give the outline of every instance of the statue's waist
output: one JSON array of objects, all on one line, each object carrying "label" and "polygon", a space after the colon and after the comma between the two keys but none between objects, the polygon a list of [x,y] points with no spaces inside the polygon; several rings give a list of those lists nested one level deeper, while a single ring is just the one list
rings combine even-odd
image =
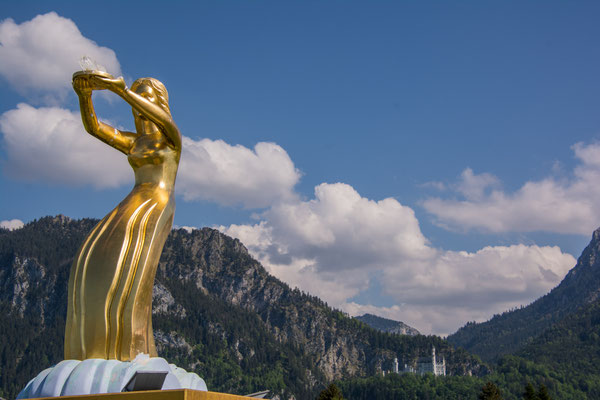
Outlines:
[{"label": "statue's waist", "polygon": [[145,165],[138,168],[134,168],[134,172],[136,185],[143,184],[156,185],[163,189],[170,190],[174,187],[177,170],[177,165],[170,165],[166,164],[158,165],[151,165]]},{"label": "statue's waist", "polygon": [[174,182],[172,183],[167,182],[163,181],[155,182],[157,181],[148,181],[140,180],[136,178],[135,185],[130,194],[138,194],[147,196],[152,197],[156,195],[163,197],[165,196],[170,197],[174,194]]}]

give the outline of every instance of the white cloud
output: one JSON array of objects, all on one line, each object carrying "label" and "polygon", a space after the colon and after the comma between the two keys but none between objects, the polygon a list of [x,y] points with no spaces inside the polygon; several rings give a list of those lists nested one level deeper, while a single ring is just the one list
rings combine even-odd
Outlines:
[{"label": "white cloud", "polygon": [[[464,229],[480,229],[493,232],[518,231],[522,232],[541,231],[587,235],[600,225],[600,144],[585,145],[578,143],[572,147],[580,164],[574,169],[572,179],[561,179],[549,177],[540,181],[529,181],[514,193],[507,193],[497,189],[484,193],[475,183],[475,189],[471,192],[462,190],[465,199],[444,199],[436,196],[425,200],[423,204],[426,210],[435,216],[441,225]],[[459,187],[469,187],[473,181],[483,182],[479,187],[486,188],[489,182],[495,184],[495,178],[488,174],[476,175],[469,169],[463,173]]]},{"label": "white cloud", "polygon": [[562,253],[558,247],[540,246],[527,246],[521,244],[509,246],[488,246],[474,253],[449,251],[438,251],[435,256],[424,262],[412,263],[407,267],[401,265],[383,269],[383,286],[387,294],[399,304],[405,305],[406,319],[425,331],[429,329],[441,334],[451,333],[466,322],[471,320],[482,321],[488,319],[493,315],[521,305],[525,305],[544,294],[557,285],[576,262],[575,258],[568,254]]},{"label": "white cloud", "polygon": [[18,219],[14,219],[10,220],[6,220],[0,221],[0,228],[11,230],[11,231],[14,230],[22,228],[24,225],[23,221],[22,221]]},{"label": "white cloud", "polygon": [[[553,288],[576,263],[571,255],[562,253],[558,247],[545,247],[518,245],[510,246],[486,247],[474,253],[447,251],[432,248],[421,231],[413,210],[391,198],[375,201],[362,197],[349,184],[320,184],[315,189],[315,198],[307,201],[293,201],[273,206],[262,215],[263,220],[254,225],[234,225],[219,228],[224,232],[240,239],[259,260],[276,276],[292,285],[315,294],[335,306],[354,314],[361,310],[378,309],[380,314],[404,321],[425,333],[450,333],[467,321],[484,319],[509,308],[528,303]],[[352,303],[350,299],[369,287],[369,280],[374,274],[380,277],[383,292],[398,305],[384,308]]]},{"label": "white cloud", "polygon": [[[133,174],[124,155],[85,132],[79,112],[56,107],[34,107],[21,102],[15,109],[6,112],[0,116],[0,126],[7,158],[3,163],[4,174],[16,179],[80,186],[89,185],[99,188],[115,187],[132,182]],[[253,150],[240,146],[232,146],[220,140],[214,141],[207,139],[197,141],[183,137],[184,146],[176,190],[188,201],[200,199],[212,200],[224,205],[241,204],[247,207],[266,207],[274,202],[294,198],[293,189],[300,175],[284,149],[274,143],[258,143]]]},{"label": "white cloud", "polygon": [[198,228],[194,226],[183,226],[175,225],[175,223],[172,227],[172,230],[177,230],[182,229],[186,231],[187,233],[191,233],[195,230],[198,230]]},{"label": "white cloud", "polygon": [[[0,126],[6,158],[2,163],[4,174],[16,179],[73,185],[90,185],[100,188],[115,187],[132,181],[133,175],[125,157],[120,153],[87,134],[83,128],[79,111],[72,111],[58,107],[35,107],[21,102],[15,109],[4,112],[0,117]],[[108,71],[116,75],[121,73],[119,63],[113,50],[100,46],[83,36],[73,21],[51,12],[19,24],[10,19],[0,21],[0,74],[18,91],[35,99],[56,104],[61,102],[67,92],[71,90],[71,75],[80,68],[79,61],[85,54],[106,67]]]},{"label": "white cloud", "polygon": [[80,113],[56,107],[35,108],[22,102],[17,108],[6,112],[0,116],[0,130],[3,136],[7,159],[3,161],[4,173],[13,178],[29,181],[37,181],[70,185],[90,185],[100,188],[115,187],[132,181],[133,175],[125,156],[90,135],[83,129]]},{"label": "white cloud", "polygon": [[0,74],[18,91],[22,94],[27,94],[33,91],[38,97],[40,92],[44,92],[51,98],[60,97],[70,90],[72,73],[80,70],[79,61],[81,57],[87,55],[106,67],[108,71],[116,76],[121,74],[120,65],[113,50],[99,46],[91,40],[84,37],[72,20],[59,16],[54,11],[46,14],[37,16],[31,20],[17,25],[11,18],[0,21]]},{"label": "white cloud", "polygon": [[427,246],[427,241],[420,231],[419,224],[412,209],[402,205],[394,199],[390,198],[376,202],[362,197],[349,185],[340,183],[334,184],[321,184],[315,188],[315,199],[307,201],[296,201],[277,204],[263,214],[265,221],[252,227],[233,225],[227,229],[227,233],[241,238],[243,242],[256,247],[256,243],[273,258],[287,259],[291,257],[307,259],[318,259],[317,268],[321,271],[333,271],[363,268],[367,265],[377,266],[386,264],[399,258],[419,259],[428,256],[433,250]]},{"label": "white cloud", "polygon": [[498,186],[499,181],[495,176],[485,173],[477,175],[473,173],[472,169],[468,168],[461,173],[461,180],[455,189],[466,198],[470,200],[478,200],[484,197],[485,192],[488,188]]},{"label": "white cloud", "polygon": [[252,150],[240,145],[233,146],[221,140],[212,140],[208,139],[196,140],[184,137],[182,158],[177,180],[177,191],[186,201],[199,200],[209,200],[225,205],[242,205],[249,208],[258,207],[267,207],[275,202],[294,198],[293,187],[299,181],[300,174],[284,149],[273,143],[259,142]]}]

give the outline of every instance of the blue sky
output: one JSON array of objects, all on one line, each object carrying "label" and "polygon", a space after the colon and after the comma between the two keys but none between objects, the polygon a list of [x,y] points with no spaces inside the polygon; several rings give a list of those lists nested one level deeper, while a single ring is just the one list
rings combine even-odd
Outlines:
[{"label": "blue sky", "polygon": [[[91,55],[129,83],[139,76],[157,77],[168,87],[172,114],[187,142],[178,175],[176,226],[212,226],[239,238],[274,275],[353,314],[371,312],[407,322],[426,333],[449,334],[469,320],[483,320],[506,309],[530,302],[560,282],[600,223],[600,144],[600,99],[598,2],[507,1],[503,2],[356,1],[248,2],[106,2],[95,8],[84,2],[8,2],[0,4],[0,137],[1,183],[0,221],[25,221],[59,213],[74,217],[102,217],[130,191],[132,175],[124,159],[87,136],[78,122],[78,106],[68,82],[80,56]],[[98,95],[95,103],[101,119],[132,129],[131,114],[117,97]]]}]

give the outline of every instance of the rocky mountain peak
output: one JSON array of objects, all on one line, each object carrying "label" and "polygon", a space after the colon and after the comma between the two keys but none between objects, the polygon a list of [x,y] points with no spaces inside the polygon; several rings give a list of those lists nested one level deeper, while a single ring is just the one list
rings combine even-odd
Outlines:
[{"label": "rocky mountain peak", "polygon": [[371,327],[380,331],[390,333],[404,335],[418,335],[421,333],[419,331],[403,322],[389,319],[370,314],[367,313],[361,316],[355,317],[358,320],[365,323]]}]

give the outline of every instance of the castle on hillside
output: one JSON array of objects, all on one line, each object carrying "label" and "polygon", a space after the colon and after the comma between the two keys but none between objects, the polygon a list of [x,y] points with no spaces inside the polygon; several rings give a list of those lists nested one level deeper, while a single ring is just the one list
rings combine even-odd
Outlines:
[{"label": "castle on hillside", "polygon": [[[430,357],[420,357],[418,360],[415,368],[406,364],[402,370],[399,369],[398,357],[394,359],[392,373],[413,373],[423,375],[427,373],[431,373],[436,376],[446,376],[446,368],[445,357],[442,356],[442,358],[440,362],[436,356],[436,351],[434,346],[432,349],[432,353]],[[385,375],[385,371],[383,371],[384,377]]]},{"label": "castle on hillside", "polygon": [[437,361],[435,347],[433,347],[431,357],[419,357],[417,364],[417,369],[416,373],[422,375],[428,373],[432,373],[436,376],[446,376],[446,368],[445,357],[442,357],[441,363]]}]

